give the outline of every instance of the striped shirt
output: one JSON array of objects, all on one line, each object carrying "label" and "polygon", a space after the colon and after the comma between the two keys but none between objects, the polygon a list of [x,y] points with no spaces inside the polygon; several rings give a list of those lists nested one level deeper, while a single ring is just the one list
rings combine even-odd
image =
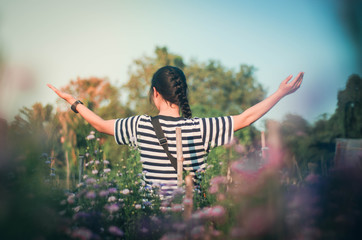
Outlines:
[{"label": "striped shirt", "polygon": [[[205,169],[205,162],[207,153],[214,147],[230,143],[233,137],[233,119],[231,116],[210,118],[194,118],[188,119],[181,117],[172,117],[159,115],[159,120],[160,124],[168,143],[169,152],[176,158],[176,127],[181,127],[182,137],[182,145],[184,161],[183,164],[184,169],[192,174],[199,170]],[[148,185],[157,184],[161,185],[161,191],[169,192],[177,188],[177,173],[167,156],[157,137],[151,122],[151,117],[146,115],[140,115],[116,120],[114,137],[116,142],[121,145],[125,144],[137,147],[140,152],[140,156],[143,170],[145,174],[144,179]]]}]

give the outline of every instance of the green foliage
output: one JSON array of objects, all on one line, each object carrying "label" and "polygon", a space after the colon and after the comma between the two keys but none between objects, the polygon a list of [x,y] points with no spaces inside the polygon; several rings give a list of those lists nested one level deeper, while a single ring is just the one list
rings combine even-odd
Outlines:
[{"label": "green foliage", "polygon": [[265,91],[260,84],[258,84],[253,76],[255,69],[251,66],[241,65],[238,72],[225,68],[220,62],[212,61],[212,60],[206,63],[198,63],[194,61],[186,66],[185,71],[189,87],[190,104],[198,104],[210,109],[215,109],[220,111],[225,115],[238,114],[265,98]]},{"label": "green foliage", "polygon": [[194,60],[188,64],[184,64],[182,57],[168,52],[167,48],[156,48],[155,57],[146,57],[134,61],[134,65],[131,69],[131,76],[129,82],[123,86],[129,93],[129,105],[137,112],[149,112],[149,103],[148,94],[150,85],[150,81],[154,72],[159,68],[165,65],[174,65],[179,67],[184,70],[188,82],[190,99],[190,104],[194,106],[200,105],[207,109],[211,109],[222,112],[224,114],[236,114],[262,100],[265,96],[265,91],[260,84],[258,84],[253,76],[255,70],[252,66],[241,65],[238,72],[225,68],[220,62],[210,60],[208,63],[199,63]]},{"label": "green foliage", "polygon": [[330,117],[326,114],[322,114],[320,118],[312,126],[300,116],[294,115],[286,115],[282,123],[282,138],[286,149],[290,154],[286,159],[290,168],[294,167],[293,158],[294,156],[304,177],[311,171],[308,167],[308,163],[313,163],[317,165],[319,173],[325,175],[329,174],[327,170],[333,166],[333,162],[335,151],[336,138],[362,138],[362,107],[361,102],[362,100],[360,92],[362,81],[358,75],[351,75],[346,84],[346,88],[338,92],[338,106],[334,114]]},{"label": "green foliage", "polygon": [[343,129],[338,129],[343,138],[362,138],[362,96],[361,92],[362,86],[362,78],[356,74],[350,76],[347,82],[344,90],[338,92],[338,103],[336,111],[333,119],[341,125]]}]

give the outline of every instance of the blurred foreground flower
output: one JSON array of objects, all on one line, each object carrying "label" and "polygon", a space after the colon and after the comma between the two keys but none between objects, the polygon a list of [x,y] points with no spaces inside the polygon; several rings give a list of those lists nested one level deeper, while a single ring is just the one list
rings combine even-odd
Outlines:
[{"label": "blurred foreground flower", "polygon": [[74,230],[71,235],[72,238],[76,239],[87,240],[92,238],[92,231],[86,228],[80,228],[75,230]]},{"label": "blurred foreground flower", "polygon": [[95,139],[95,136],[92,134],[88,135],[86,138],[87,140],[91,140]]},{"label": "blurred foreground flower", "polygon": [[124,234],[122,230],[115,226],[110,226],[108,229],[109,233],[110,233],[115,236],[122,237]]}]

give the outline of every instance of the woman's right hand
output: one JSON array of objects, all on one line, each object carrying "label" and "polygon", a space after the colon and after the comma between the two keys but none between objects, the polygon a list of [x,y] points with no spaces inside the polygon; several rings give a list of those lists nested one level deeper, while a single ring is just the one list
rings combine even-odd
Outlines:
[{"label": "woman's right hand", "polygon": [[302,82],[304,74],[304,72],[300,72],[292,81],[290,81],[293,76],[293,75],[288,76],[280,85],[278,91],[282,92],[282,96],[285,96],[294,92],[299,88]]},{"label": "woman's right hand", "polygon": [[47,86],[53,90],[58,96],[65,100],[70,104],[73,104],[76,100],[73,96],[67,93],[61,91],[56,88],[50,84],[47,84]]}]

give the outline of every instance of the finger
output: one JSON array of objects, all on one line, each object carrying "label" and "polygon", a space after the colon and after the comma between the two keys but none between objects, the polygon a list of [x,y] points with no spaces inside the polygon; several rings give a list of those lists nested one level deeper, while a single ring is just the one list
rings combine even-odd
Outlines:
[{"label": "finger", "polygon": [[294,80],[290,83],[294,86],[293,87],[297,86],[302,79],[303,79],[303,74],[305,73],[301,72],[294,78]]},{"label": "finger", "polygon": [[298,82],[298,87],[297,85],[298,89],[302,83],[303,78],[304,76],[304,72],[303,72],[301,77],[299,81]]},{"label": "finger", "polygon": [[47,86],[53,90],[53,91],[57,93],[58,91],[59,93],[59,90],[50,84],[47,84]]},{"label": "finger", "polygon": [[300,85],[301,85],[304,74],[302,71],[301,73],[299,73],[297,77],[293,80],[292,84],[293,84],[291,89],[292,89],[291,93],[297,91],[295,90],[299,89]]},{"label": "finger", "polygon": [[300,72],[302,73],[299,73],[298,78],[296,82],[296,85],[300,86],[298,85],[300,85],[302,81],[304,76],[304,72]]},{"label": "finger", "polygon": [[288,76],[283,82],[285,84],[287,84],[289,80],[294,76],[292,74]]}]

